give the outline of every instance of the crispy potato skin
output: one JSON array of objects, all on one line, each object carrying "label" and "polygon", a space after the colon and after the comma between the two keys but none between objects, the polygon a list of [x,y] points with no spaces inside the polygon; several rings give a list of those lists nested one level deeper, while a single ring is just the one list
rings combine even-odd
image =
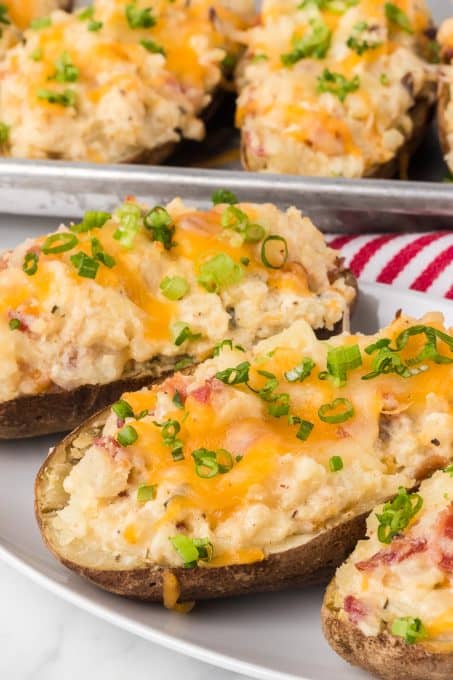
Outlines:
[{"label": "crispy potato skin", "polygon": [[152,602],[163,602],[163,574],[169,571],[176,576],[180,589],[180,602],[186,601],[222,598],[255,593],[277,591],[290,587],[326,583],[340,564],[347,558],[366,531],[366,513],[358,516],[321,534],[304,545],[274,554],[259,562],[221,567],[200,567],[192,569],[161,567],[155,564],[141,568],[112,570],[94,569],[67,559],[51,538],[47,520],[53,509],[46,506],[45,482],[51,469],[61,485],[69,467],[62,463],[59,454],[63,453],[66,461],[73,441],[83,432],[96,430],[93,439],[109,415],[107,411],[93,417],[86,423],[67,436],[48,456],[37,475],[35,486],[35,513],[42,537],[48,548],[62,564],[107,591],[133,599]]},{"label": "crispy potato skin", "polygon": [[[447,113],[447,108],[451,99],[451,87],[449,83],[440,78],[439,77],[438,86],[438,91],[437,96],[438,100],[437,109],[437,118],[439,138],[442,151],[445,157],[450,153],[450,149],[447,132],[448,128]],[[453,56],[446,50],[444,50],[442,56],[442,62],[448,65],[452,63]]]},{"label": "crispy potato skin", "polygon": [[[68,432],[90,417],[118,399],[122,393],[140,389],[166,377],[172,370],[160,370],[157,366],[155,370],[138,375],[126,377],[106,385],[84,385],[71,391],[57,390],[43,392],[37,395],[26,395],[0,404],[0,440],[20,439],[60,432]],[[352,273],[343,267],[342,260],[338,258],[336,267],[330,274],[331,283],[341,278],[358,292],[358,284]],[[331,331],[324,329],[317,329],[316,334],[319,339],[326,339],[341,332],[343,323],[341,319]],[[352,313],[357,299],[357,294],[350,312]]]},{"label": "crispy potato skin", "polygon": [[339,619],[332,605],[336,581],[332,581],[327,590],[324,600],[321,616],[324,635],[332,648],[349,663],[359,666],[385,680],[450,680],[453,676],[453,654],[433,651],[425,644],[408,645],[402,638],[395,637],[385,632],[377,636],[366,636],[354,624]]},{"label": "crispy potato skin", "polygon": [[[424,137],[433,115],[433,108],[436,97],[435,93],[436,87],[434,84],[427,89],[423,96],[417,98],[410,112],[413,123],[413,130],[411,136],[399,150],[396,156],[384,164],[372,167],[366,176],[367,178],[390,179],[398,175],[402,167],[407,164],[407,160],[414,154]],[[248,156],[247,146],[243,138],[241,140],[241,161],[245,170],[252,171],[260,170]]]}]

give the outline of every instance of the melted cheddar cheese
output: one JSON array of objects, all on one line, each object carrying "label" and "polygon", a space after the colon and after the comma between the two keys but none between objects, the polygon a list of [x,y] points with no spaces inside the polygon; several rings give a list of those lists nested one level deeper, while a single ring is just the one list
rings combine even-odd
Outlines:
[{"label": "melted cheddar cheese", "polygon": [[[335,580],[336,589],[333,604],[340,617],[351,620],[346,602],[352,597],[356,603],[355,610],[363,614],[354,617],[354,622],[365,635],[374,636],[386,631],[391,635],[399,634],[395,624],[397,620],[420,621],[421,631],[419,638],[408,642],[422,645],[433,651],[448,652],[453,648],[453,469],[451,465],[443,471],[436,472],[430,479],[422,483],[417,493],[422,500],[421,508],[403,530],[388,544],[381,543],[377,534],[378,517],[382,512],[382,506],[375,509],[368,519],[368,539],[360,542],[349,559],[337,572]],[[450,454],[453,449],[450,443]]]},{"label": "melted cheddar cheese", "polygon": [[[69,555],[83,546],[84,555],[96,548],[96,560],[106,566],[113,562],[131,568],[147,562],[176,567],[185,561],[172,542],[177,535],[210,542],[211,554],[201,556],[197,566],[204,568],[259,561],[289,545],[302,544],[326,529],[371,508],[375,503],[396,493],[399,487],[410,488],[430,470],[446,465],[453,459],[453,403],[451,385],[453,362],[413,361],[424,349],[427,336],[418,330],[398,352],[398,359],[412,369],[406,376],[386,371],[370,377],[376,358],[365,349],[386,338],[391,348],[405,331],[423,323],[434,332],[446,332],[441,315],[431,314],[417,322],[402,315],[376,336],[346,335],[319,342],[303,320],[246,352],[225,344],[220,354],[198,366],[192,376],[177,374],[151,389],[122,395],[133,415],[122,418],[112,409],[98,438],[74,459],[80,460],[63,482],[69,500],[52,521],[53,538]],[[362,359],[339,384],[331,370],[332,352],[358,351]],[[448,359],[453,358],[453,337],[447,342],[439,338],[437,352]],[[303,379],[294,379],[290,372],[308,360],[311,366]],[[142,486],[153,488],[153,495],[142,501],[138,492]],[[124,442],[123,435],[133,433],[132,439]],[[247,374],[238,377],[246,364]]]},{"label": "melted cheddar cheese", "polygon": [[187,3],[182,0],[153,2],[152,7],[144,0],[134,2],[97,0],[89,17],[84,10],[73,14],[58,12],[51,13],[48,24],[25,32],[25,43],[7,52],[0,89],[0,105],[3,120],[10,128],[7,152],[14,157],[55,158],[101,162],[125,162],[176,143],[182,138],[201,139],[205,135],[202,115],[220,85],[225,69],[223,60],[236,58],[239,45],[231,38],[236,30],[247,25],[253,4],[247,0],[236,12],[231,9],[228,2],[218,3],[214,12],[207,0],[197,0]]},{"label": "melted cheddar cheese", "polygon": [[415,101],[423,97],[432,100],[436,70],[423,57],[429,48],[426,32],[430,24],[429,12],[423,0],[401,0],[393,4],[398,20],[392,19],[383,0],[359,0],[353,3],[325,3],[264,0],[261,24],[248,30],[243,37],[248,49],[238,73],[239,94],[236,123],[241,129],[248,169],[297,174],[354,177],[371,175],[377,167],[391,160],[411,135],[413,129],[410,113]]},{"label": "melted cheddar cheese", "polygon": [[[294,319],[305,318],[314,327],[332,328],[345,315],[356,294],[340,275],[332,284],[329,279],[336,268],[337,253],[326,246],[322,234],[294,208],[284,213],[270,205],[241,204],[236,207],[250,223],[258,224],[261,231],[260,241],[249,243],[234,229],[221,226],[228,205],[219,205],[204,211],[189,207],[176,199],[163,210],[171,224],[171,244],[154,239],[154,233],[145,227],[144,219],[150,210],[130,200],[110,216],[106,213],[104,226],[81,231],[79,226],[62,226],[55,234],[28,240],[0,258],[0,335],[2,344],[0,401],[7,401],[21,395],[38,393],[53,386],[68,390],[80,385],[111,382],[128,373],[144,370],[147,363],[158,357],[172,365],[181,354],[199,362],[219,342],[229,336],[238,344],[247,346],[288,326]],[[287,243],[289,257],[280,269],[270,269],[262,262],[261,249],[266,235],[276,235]],[[235,278],[226,278],[217,289],[203,285],[203,272],[217,258],[222,258],[234,268]],[[127,226],[128,210],[137,211],[130,244],[121,240],[121,230]],[[182,295],[165,296],[165,280],[175,280],[183,283]],[[88,260],[88,272],[80,272],[77,258]],[[187,338],[177,338],[185,326],[191,332]],[[93,255],[95,246],[105,255]]]}]

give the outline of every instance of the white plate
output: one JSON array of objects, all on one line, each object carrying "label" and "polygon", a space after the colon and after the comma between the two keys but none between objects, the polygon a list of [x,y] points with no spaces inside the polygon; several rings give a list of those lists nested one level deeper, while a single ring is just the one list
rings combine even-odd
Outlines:
[{"label": "white plate", "polygon": [[[124,629],[175,650],[228,669],[266,680],[364,680],[370,676],[348,666],[331,651],[322,637],[319,620],[322,590],[313,589],[247,597],[201,604],[188,616],[173,614],[158,606],[136,603],[102,592],[59,565],[43,547],[33,514],[33,489],[34,477],[49,447],[56,438],[0,444],[0,478],[3,484],[0,499],[0,558],[45,587],[80,607]],[[355,328],[369,333],[390,321],[399,308],[417,317],[431,310],[443,311],[449,325],[453,325],[453,304],[418,294],[399,292],[389,287],[377,285],[363,285],[361,298],[354,320]]]}]

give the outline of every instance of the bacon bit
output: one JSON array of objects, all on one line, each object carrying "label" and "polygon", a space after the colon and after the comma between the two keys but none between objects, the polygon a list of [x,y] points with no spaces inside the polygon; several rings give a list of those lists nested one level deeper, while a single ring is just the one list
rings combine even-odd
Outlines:
[{"label": "bacon bit", "polygon": [[356,625],[359,621],[359,620],[365,617],[367,613],[367,609],[363,603],[355,597],[349,594],[344,600],[343,607],[348,616],[349,620]]},{"label": "bacon bit", "polygon": [[173,397],[177,391],[180,395],[182,400],[185,401],[187,397],[187,387],[186,382],[181,374],[177,373],[170,377],[165,380],[162,384],[160,391],[171,393]]},{"label": "bacon bit", "polygon": [[433,547],[437,555],[437,565],[443,570],[449,573],[453,573],[453,502],[440,514],[437,529],[437,545]]},{"label": "bacon bit", "polygon": [[444,554],[441,559],[438,565],[442,570],[447,572],[449,573],[453,573],[453,555],[449,554],[451,555]]},{"label": "bacon bit", "polygon": [[102,448],[108,452],[113,458],[122,453],[122,449],[120,444],[114,438],[110,436],[106,437],[107,436],[102,436],[94,439],[93,444]]},{"label": "bacon bit", "polygon": [[121,418],[118,417],[117,420],[117,427],[118,429],[123,427],[125,423],[125,420]]},{"label": "bacon bit", "polygon": [[133,195],[126,195],[124,201],[127,202],[134,202],[136,201],[136,197]]},{"label": "bacon bit", "polygon": [[348,438],[351,436],[349,432],[344,428],[341,426],[339,426],[336,430],[336,434],[338,438],[343,438],[341,439]]},{"label": "bacon bit", "polygon": [[212,383],[207,381],[202,386],[191,392],[190,391],[190,396],[200,403],[207,404],[210,400],[212,392]]},{"label": "bacon bit", "polygon": [[391,548],[382,550],[377,553],[367,560],[360,561],[354,566],[360,571],[370,571],[382,565],[389,565],[395,563],[401,563],[413,555],[423,552],[427,549],[427,543],[426,539],[412,539],[408,541],[405,537],[393,541]]},{"label": "bacon bit", "polygon": [[453,541],[453,503],[441,514],[441,522],[440,526],[442,535],[446,538]]}]

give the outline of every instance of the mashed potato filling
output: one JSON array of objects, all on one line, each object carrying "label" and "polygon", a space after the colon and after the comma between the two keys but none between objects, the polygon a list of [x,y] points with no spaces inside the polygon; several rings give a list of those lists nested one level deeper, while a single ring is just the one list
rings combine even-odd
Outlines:
[{"label": "mashed potato filling", "polygon": [[246,347],[287,327],[294,320],[305,318],[313,328],[333,329],[347,312],[355,297],[355,289],[347,284],[338,266],[338,254],[327,246],[321,233],[293,207],[284,213],[269,204],[219,204],[203,212],[175,200],[165,208],[158,206],[151,210],[128,200],[113,213],[87,213],[81,224],[62,226],[50,236],[30,239],[0,257],[0,340],[2,347],[0,401],[59,388],[67,391],[86,384],[105,384],[146,367],[147,362],[157,357],[174,365],[182,355],[188,363],[202,360],[225,336]]},{"label": "mashed potato filling", "polygon": [[27,28],[33,20],[47,15],[54,10],[69,4],[63,0],[8,0],[1,3],[0,20],[0,59],[3,58],[9,48],[17,44],[21,38],[21,31]]},{"label": "mashed potato filling", "polygon": [[235,3],[217,3],[214,11],[207,0],[154,1],[98,0],[91,7],[73,14],[57,11],[38,25],[33,25],[25,34],[25,43],[9,51],[3,64],[0,91],[1,120],[11,129],[6,152],[12,157],[57,158],[98,162],[130,162],[144,154],[159,153],[184,138],[203,139],[205,126],[200,116],[209,104],[222,78],[225,60],[234,60],[238,47],[229,37],[236,28],[245,26],[253,4],[247,0],[240,11],[235,12]]},{"label": "mashed potato filling", "polygon": [[338,571],[336,577],[337,588],[334,603],[340,610],[340,616],[356,624],[365,635],[377,635],[384,631],[403,637],[409,643],[435,643],[439,651],[451,649],[453,642],[453,467],[449,466],[423,483],[416,495],[418,510],[404,531],[400,531],[389,544],[382,543],[378,538],[379,518],[383,512],[382,506],[377,508],[368,520],[368,540],[360,542],[350,559]]},{"label": "mashed potato filling", "polygon": [[422,47],[427,45],[430,17],[424,2],[417,0],[400,0],[395,4],[372,0],[314,2],[310,0],[264,0],[261,23],[247,32],[244,39],[248,50],[238,74],[239,93],[237,123],[242,132],[244,158],[249,169],[308,175],[359,177],[373,174],[377,167],[392,160],[413,132],[412,107],[421,96],[433,100],[435,71],[420,54]]},{"label": "mashed potato filling", "polygon": [[[437,352],[448,360],[453,359],[453,337],[446,335],[441,315],[431,314],[418,321],[402,316],[376,336],[344,335],[320,342],[306,323],[300,320],[283,333],[261,342],[251,351],[242,351],[230,342],[196,369],[192,376],[177,374],[151,389],[126,394],[112,408],[102,428],[81,434],[66,451],[73,467],[64,480],[65,501],[47,522],[61,555],[82,565],[106,568],[132,568],[149,564],[173,566],[217,566],[261,560],[268,554],[303,543],[331,527],[344,522],[396,493],[399,487],[410,488],[430,470],[447,465],[453,454],[453,405],[451,387],[453,365],[417,358],[427,345],[426,337],[438,337]],[[199,559],[188,558],[187,548],[198,551]]]}]

